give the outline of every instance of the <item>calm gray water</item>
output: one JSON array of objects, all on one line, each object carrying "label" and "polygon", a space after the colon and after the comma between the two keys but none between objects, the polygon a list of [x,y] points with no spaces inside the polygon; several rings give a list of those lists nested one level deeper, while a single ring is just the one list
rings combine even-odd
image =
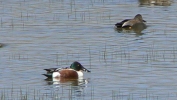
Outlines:
[{"label": "calm gray water", "polygon": [[[15,0],[4,0],[0,2],[0,43],[4,44],[0,49],[0,74],[1,78],[0,83],[0,95],[2,100],[31,100],[176,100],[177,86],[177,68],[176,64],[177,58],[177,22],[176,18],[177,14],[177,4],[176,0],[159,3],[151,4],[146,0],[87,0],[83,2],[82,0]],[[67,82],[58,82],[46,81],[44,76],[40,75],[45,73],[44,68],[59,67],[68,67],[74,61],[78,61],[85,67],[91,71],[91,73],[85,73],[84,80],[79,80]],[[139,12],[147,22],[148,27],[139,34],[132,31],[129,32],[125,31],[120,32],[114,29],[114,24],[121,21],[126,18],[132,18]]]}]

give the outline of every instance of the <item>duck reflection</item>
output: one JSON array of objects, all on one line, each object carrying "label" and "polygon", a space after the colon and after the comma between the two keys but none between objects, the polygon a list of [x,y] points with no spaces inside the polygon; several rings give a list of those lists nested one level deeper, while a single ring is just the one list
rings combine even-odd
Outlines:
[{"label": "duck reflection", "polygon": [[48,85],[52,85],[56,88],[55,89],[59,90],[57,89],[60,88],[62,89],[62,93],[65,92],[66,92],[65,90],[69,91],[68,90],[69,88],[70,94],[70,95],[77,96],[75,95],[80,96],[84,96],[84,92],[83,92],[86,86],[87,87],[86,83],[87,84],[88,83],[87,79],[80,78],[78,79],[67,79],[61,78],[63,79],[55,78],[48,78],[44,80],[46,81]]},{"label": "duck reflection", "polygon": [[46,81],[48,85],[53,85],[66,84],[70,84],[72,86],[79,86],[85,84],[89,83],[88,82],[87,80],[80,77],[79,79],[71,79],[57,78],[48,78],[44,80]]},{"label": "duck reflection", "polygon": [[172,0],[139,0],[140,5],[151,5],[164,6],[170,6],[172,2]]}]

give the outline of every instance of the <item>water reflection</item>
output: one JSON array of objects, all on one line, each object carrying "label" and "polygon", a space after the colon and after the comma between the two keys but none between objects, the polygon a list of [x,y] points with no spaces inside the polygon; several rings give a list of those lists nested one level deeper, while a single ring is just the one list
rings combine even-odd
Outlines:
[{"label": "water reflection", "polygon": [[85,84],[89,83],[88,82],[87,80],[82,78],[76,79],[65,79],[61,78],[63,79],[55,78],[48,78],[44,80],[46,81],[48,85],[52,85],[56,84],[54,85],[65,84],[70,84],[72,86],[79,86]]},{"label": "water reflection", "polygon": [[139,0],[140,5],[151,5],[164,6],[170,6],[172,2],[172,0]]},{"label": "water reflection", "polygon": [[[71,99],[71,98],[76,96],[81,97],[79,96],[84,96],[84,92],[85,88],[87,85],[85,85],[89,82],[87,80],[82,78],[76,79],[64,79],[52,78],[54,79],[50,78],[49,78],[45,79],[45,80],[48,85],[53,85],[54,87],[55,93],[53,93],[58,95],[56,96],[63,97],[63,95],[67,94],[68,95],[69,95],[71,96],[67,98],[70,99]],[[68,90],[70,91],[69,94],[68,94]]]}]

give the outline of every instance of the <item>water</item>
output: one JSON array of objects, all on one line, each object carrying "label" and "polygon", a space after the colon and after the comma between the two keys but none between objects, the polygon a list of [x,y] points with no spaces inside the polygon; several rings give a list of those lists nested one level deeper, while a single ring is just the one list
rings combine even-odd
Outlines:
[{"label": "water", "polygon": [[[177,81],[176,77],[177,73],[176,65],[177,57],[177,51],[176,40],[177,36],[176,19],[177,2],[173,1],[169,4],[150,4],[144,1],[142,2],[135,0],[91,0],[87,1],[77,0],[41,0],[33,1],[21,0],[7,1],[1,1],[0,9],[0,19],[1,17],[0,32],[1,36],[0,41],[3,45],[0,49],[0,57],[1,78],[0,82],[1,94],[1,99],[14,100],[24,99],[33,100],[66,100],[70,99],[75,100],[136,100],[176,100]],[[91,73],[84,73],[84,79],[74,81],[54,82],[43,80],[46,78],[40,74],[45,73],[44,68],[59,67],[68,67],[74,61],[78,61],[87,69],[91,70]],[[124,31],[120,32],[114,29],[114,24],[128,18],[132,18],[139,12],[147,22],[148,27],[139,34],[132,32],[128,32]]]}]

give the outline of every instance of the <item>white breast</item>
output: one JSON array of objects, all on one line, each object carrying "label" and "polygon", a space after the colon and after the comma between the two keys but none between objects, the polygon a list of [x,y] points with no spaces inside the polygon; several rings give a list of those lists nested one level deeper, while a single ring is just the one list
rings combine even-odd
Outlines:
[{"label": "white breast", "polygon": [[58,72],[53,72],[52,76],[53,78],[60,77],[60,73]]},{"label": "white breast", "polygon": [[83,72],[79,71],[77,71],[79,77],[83,77]]}]

